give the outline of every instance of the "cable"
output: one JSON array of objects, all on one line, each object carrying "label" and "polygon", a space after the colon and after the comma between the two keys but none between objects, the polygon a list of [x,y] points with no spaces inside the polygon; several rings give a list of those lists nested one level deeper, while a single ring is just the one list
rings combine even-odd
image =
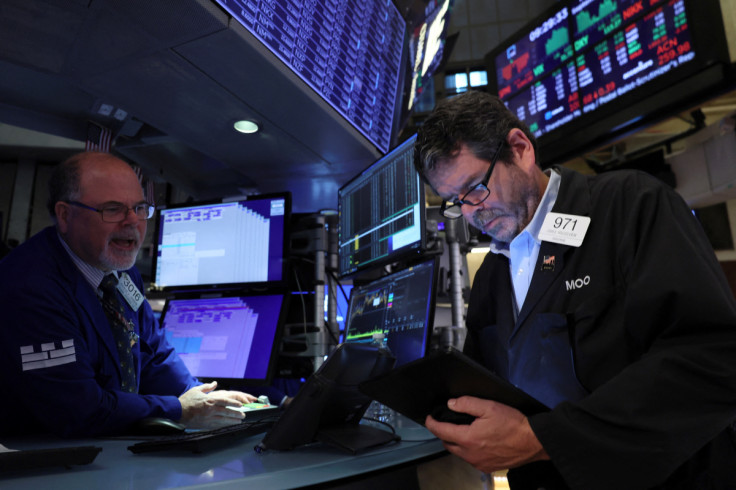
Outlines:
[{"label": "cable", "polygon": [[293,270],[297,287],[302,304],[303,314],[304,329],[305,341],[308,333],[307,320],[306,303],[304,299],[304,295],[299,281],[297,272],[295,269]]}]

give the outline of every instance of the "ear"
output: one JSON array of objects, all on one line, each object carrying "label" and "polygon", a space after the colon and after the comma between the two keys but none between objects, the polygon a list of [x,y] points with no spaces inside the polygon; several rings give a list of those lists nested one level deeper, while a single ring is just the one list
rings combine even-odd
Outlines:
[{"label": "ear", "polygon": [[511,148],[513,154],[515,158],[515,163],[519,166],[525,169],[531,166],[536,166],[536,157],[533,145],[524,132],[517,128],[512,128],[507,135],[507,142]]},{"label": "ear", "polygon": [[57,224],[59,231],[61,235],[65,235],[67,233],[71,210],[69,205],[66,203],[61,201],[57,201],[54,208]]}]

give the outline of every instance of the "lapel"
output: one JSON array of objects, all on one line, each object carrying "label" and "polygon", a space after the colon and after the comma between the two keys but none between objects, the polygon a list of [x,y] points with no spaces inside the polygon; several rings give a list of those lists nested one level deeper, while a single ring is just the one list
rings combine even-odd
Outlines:
[{"label": "lapel", "polygon": [[[53,229],[53,235],[50,240],[53,254],[61,276],[65,279],[79,306],[87,316],[86,320],[92,327],[102,341],[104,347],[112,358],[117,360],[113,363],[120,372],[119,358],[114,338],[106,316],[96,292],[75,265],[60,243],[55,229]],[[84,329],[80,324],[80,330]]]},{"label": "lapel", "polygon": [[[530,287],[516,322],[514,333],[523,325],[543,297],[548,294],[551,286],[563,271],[569,258],[577,248],[566,245],[549,242],[542,242],[536,264]],[[590,216],[590,198],[586,178],[580,174],[563,167],[555,167],[562,175],[558,196],[553,207],[553,212],[583,216]],[[543,267],[545,259],[549,260],[550,256],[554,258],[554,268],[550,270]]]}]

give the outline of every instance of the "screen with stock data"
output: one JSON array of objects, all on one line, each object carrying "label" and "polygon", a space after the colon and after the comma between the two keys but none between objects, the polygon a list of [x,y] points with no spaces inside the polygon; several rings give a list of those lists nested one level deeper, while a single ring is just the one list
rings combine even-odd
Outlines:
[{"label": "screen with stock data", "polygon": [[436,287],[436,259],[427,261],[362,285],[356,285],[352,288],[346,324],[345,342],[371,343],[374,333],[382,333],[389,348],[397,360],[397,366],[422,357],[426,354],[433,324]]},{"label": "screen with stock data", "polygon": [[605,107],[613,107],[621,97],[638,91],[655,80],[691,63],[696,57],[685,0],[574,0],[559,3],[552,13],[531,28],[524,29],[494,53],[493,60],[497,93],[513,113],[528,125],[535,136],[540,137],[589,114],[595,114]]},{"label": "screen with stock data", "polygon": [[168,299],[161,322],[166,337],[191,373],[197,378],[240,380],[255,384],[268,382],[273,369],[281,325],[281,313],[284,299],[283,295],[255,295],[211,298]]},{"label": "screen with stock data", "polygon": [[390,262],[404,255],[421,250],[425,242],[424,189],[419,176],[413,165],[413,145],[417,138],[413,135],[338,190],[338,268],[341,275],[351,274],[363,269]]},{"label": "screen with stock data", "polygon": [[155,273],[154,286],[166,289],[232,285],[241,285],[279,282],[283,280],[286,224],[290,207],[289,195],[268,196],[255,196],[246,200],[204,204],[180,205],[158,210],[157,248],[154,264]]},{"label": "screen with stock data", "polygon": [[312,0],[215,0],[265,46],[377,147],[384,153],[390,146],[402,72],[402,53],[406,23],[391,0],[359,2],[347,0],[333,0],[328,2]]}]

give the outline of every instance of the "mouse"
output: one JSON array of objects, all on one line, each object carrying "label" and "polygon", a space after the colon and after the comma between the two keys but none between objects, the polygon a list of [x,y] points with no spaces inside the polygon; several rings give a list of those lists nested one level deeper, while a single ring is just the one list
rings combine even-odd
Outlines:
[{"label": "mouse", "polygon": [[186,428],[184,425],[170,419],[161,417],[148,417],[138,421],[133,427],[133,431],[135,434],[146,435],[174,435],[184,433]]},{"label": "mouse", "polygon": [[457,424],[468,425],[474,421],[476,417],[466,413],[458,412],[451,410],[445,405],[439,405],[432,410],[430,414],[437,421]]}]

